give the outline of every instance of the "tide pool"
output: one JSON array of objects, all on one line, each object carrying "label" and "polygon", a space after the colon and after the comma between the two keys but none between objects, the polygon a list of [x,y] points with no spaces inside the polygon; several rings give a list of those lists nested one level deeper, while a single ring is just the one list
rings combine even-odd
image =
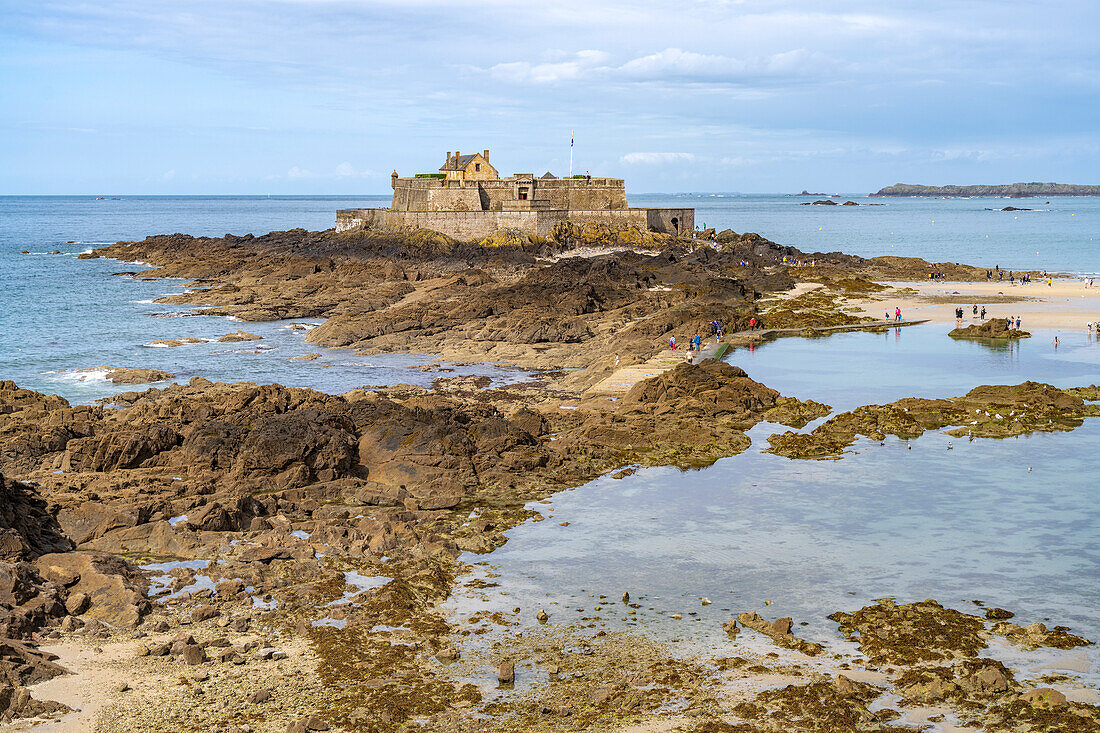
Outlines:
[{"label": "tide pool", "polygon": [[[969,442],[934,432],[916,440],[858,441],[840,461],[796,461],[765,453],[768,435],[787,429],[765,423],[751,430],[752,448],[703,470],[643,469],[625,479],[602,478],[530,506],[549,518],[511,529],[508,543],[488,556],[465,555],[500,586],[489,590],[463,589],[451,603],[453,608],[522,609],[527,622],[543,607],[555,623],[598,617],[605,628],[642,630],[685,651],[735,651],[719,625],[742,611],[756,611],[769,618],[788,615],[805,624],[795,632],[812,640],[843,646],[827,613],[853,610],[887,595],[905,602],[930,598],[971,613],[981,613],[974,600],[1016,611],[1018,623],[1064,624],[1090,639],[1100,639],[1100,486],[1096,476],[1100,446],[1100,420],[1092,419],[1073,432]],[[1100,381],[1100,346],[1081,344],[1082,351],[1048,354],[1042,338],[1002,352],[947,338],[945,327],[923,326],[883,335],[854,333],[813,340],[785,339],[728,356],[755,378],[788,394],[830,401],[839,409],[911,395],[952,396],[984,383],[1014,383],[1030,378],[1066,386]],[[1096,648],[1085,649],[1093,670],[1082,679],[1100,683]],[[633,616],[619,600],[625,590],[640,607]],[[1071,653],[1047,652],[1040,657],[1054,663]],[[760,643],[751,633],[738,637],[738,643]]]}]

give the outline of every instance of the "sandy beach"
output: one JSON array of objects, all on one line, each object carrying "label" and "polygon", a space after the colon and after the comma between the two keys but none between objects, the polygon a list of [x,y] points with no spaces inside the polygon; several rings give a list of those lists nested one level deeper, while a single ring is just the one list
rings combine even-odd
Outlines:
[{"label": "sandy beach", "polygon": [[884,283],[889,289],[861,298],[849,299],[846,305],[858,308],[861,315],[877,318],[899,306],[905,319],[924,319],[941,323],[954,323],[954,309],[963,305],[966,323],[981,321],[973,313],[973,306],[986,307],[986,319],[1020,316],[1022,329],[1047,329],[1071,331],[1085,331],[1088,323],[1100,321],[1100,287],[1086,287],[1086,283],[1079,279],[1061,278],[1049,285],[1037,281],[1027,285],[1011,285],[1007,281],[991,282],[904,282]]}]

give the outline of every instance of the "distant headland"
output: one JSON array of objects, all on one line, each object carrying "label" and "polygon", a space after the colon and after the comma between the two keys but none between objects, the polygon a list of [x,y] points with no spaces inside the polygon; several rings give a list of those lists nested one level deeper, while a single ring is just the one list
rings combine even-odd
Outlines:
[{"label": "distant headland", "polygon": [[997,185],[933,186],[899,183],[883,188],[870,196],[923,196],[946,197],[1018,197],[1079,196],[1100,196],[1100,185],[1085,185],[1033,182]]}]

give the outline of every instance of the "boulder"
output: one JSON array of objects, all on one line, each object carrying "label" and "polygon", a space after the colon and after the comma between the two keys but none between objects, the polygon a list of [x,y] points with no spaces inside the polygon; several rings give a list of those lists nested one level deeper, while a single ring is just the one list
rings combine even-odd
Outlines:
[{"label": "boulder", "polygon": [[7,479],[0,473],[0,560],[29,560],[46,553],[63,552],[72,548],[73,544],[61,529],[56,517],[50,511],[46,503],[32,486]]},{"label": "boulder", "polygon": [[264,337],[241,330],[239,330],[234,332],[228,333],[222,336],[217,339],[218,342],[229,343],[261,340]]},{"label": "boulder", "polygon": [[737,620],[740,625],[754,630],[771,638],[777,645],[797,650],[810,656],[816,656],[824,651],[824,646],[797,638],[792,632],[793,620],[789,617],[783,617],[769,622],[755,612],[739,614]]},{"label": "boulder", "polygon": [[115,368],[107,373],[106,378],[116,384],[125,384],[132,385],[150,383],[169,380],[176,375],[161,370],[142,368]]},{"label": "boulder", "polygon": [[1010,328],[1010,320],[1003,318],[992,318],[980,324],[972,324],[962,328],[956,328],[949,332],[949,336],[956,339],[990,340],[1013,340],[1031,337],[1029,332]]},{"label": "boulder", "polygon": [[1056,708],[1065,706],[1068,700],[1064,694],[1052,688],[1036,688],[1027,691],[1020,698],[1034,707],[1043,707]]},{"label": "boulder", "polygon": [[83,551],[42,555],[35,564],[44,577],[70,578],[76,576],[80,578],[71,588],[69,592],[83,594],[88,598],[87,616],[112,626],[131,628],[138,625],[151,607],[145,596],[148,586],[147,580],[123,559],[102,553]]}]

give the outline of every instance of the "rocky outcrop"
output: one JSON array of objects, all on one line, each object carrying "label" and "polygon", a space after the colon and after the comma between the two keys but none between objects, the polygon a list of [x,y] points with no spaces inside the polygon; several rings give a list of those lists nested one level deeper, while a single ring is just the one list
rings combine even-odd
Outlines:
[{"label": "rocky outcrop", "polygon": [[[31,697],[30,691],[23,687],[0,682],[0,722],[6,722],[20,718],[27,718],[48,717],[53,715],[70,711],[69,707],[59,702],[37,700]],[[0,656],[4,651],[0,650]]]},{"label": "rocky outcrop", "polygon": [[1100,415],[1100,406],[1093,401],[1100,390],[1096,386],[1063,390],[1047,384],[1028,381],[1018,385],[998,385],[977,387],[961,397],[946,399],[907,398],[885,405],[868,405],[837,415],[807,434],[789,432],[769,436],[770,452],[793,458],[826,458],[838,456],[861,435],[881,442],[887,435],[908,439],[919,437],[927,430],[936,430],[950,426],[959,426],[947,432],[952,436],[1002,438],[1029,433],[1071,430],[1081,425],[1085,417]]},{"label": "rocky outcrop", "polygon": [[161,370],[142,368],[114,368],[106,374],[106,378],[116,384],[125,384],[134,385],[165,381],[171,378],[175,375]]},{"label": "rocky outcrop", "polygon": [[1032,335],[1029,332],[1012,328],[1008,319],[1000,318],[993,318],[980,324],[971,324],[963,328],[957,328],[950,331],[948,335],[953,338],[958,339],[987,340],[1010,340],[1028,338]]},{"label": "rocky outcrop", "polygon": [[50,679],[66,671],[55,663],[57,657],[40,651],[34,639],[37,632],[67,615],[67,591],[64,586],[45,580],[28,560],[51,553],[69,550],[73,544],[62,532],[52,512],[31,486],[0,476],[0,722],[23,717],[46,716],[69,709],[56,702],[35,700],[24,686]]},{"label": "rocky outcrop", "polygon": [[228,333],[218,338],[217,341],[224,343],[231,343],[251,341],[262,340],[263,337],[252,333],[240,330],[234,332]]},{"label": "rocky outcrop", "polygon": [[78,551],[44,555],[34,562],[42,577],[66,587],[69,595],[82,594],[85,598],[86,609],[82,614],[115,627],[131,628],[138,625],[151,608],[145,597],[147,586],[145,577],[122,559],[108,554]]},{"label": "rocky outcrop", "polygon": [[825,650],[822,645],[796,637],[793,633],[793,621],[791,617],[784,617],[771,621],[767,621],[755,612],[746,612],[738,614],[737,620],[742,626],[756,631],[772,639],[778,646],[796,650],[810,656],[817,656]]},{"label": "rocky outcrop", "polygon": [[6,478],[0,473],[0,560],[8,561],[31,560],[43,554],[66,551],[72,548],[72,543],[62,531],[54,514],[32,487]]},{"label": "rocky outcrop", "polygon": [[963,708],[980,707],[1020,689],[1011,670],[997,660],[977,658],[964,660],[948,666],[922,666],[908,669],[897,679],[896,688],[906,704],[923,706],[948,704]]},{"label": "rocky outcrop", "polygon": [[762,420],[775,420],[799,427],[815,416],[827,414],[828,406],[787,398],[748,377],[742,369],[717,360],[705,360],[693,365],[684,363],[658,376],[639,382],[622,398],[620,407],[612,412],[604,408],[606,401],[588,403],[599,410],[582,407],[569,416],[555,420],[559,437],[554,446],[580,454],[603,450],[620,456],[620,463],[672,464],[686,467],[708,465],[719,457],[739,452],[750,444],[743,432]]},{"label": "rocky outcrop", "polygon": [[838,623],[840,632],[850,640],[858,642],[861,651],[874,664],[901,664],[908,665],[973,657],[987,645],[984,619],[944,607],[932,599],[900,605],[892,599],[883,599],[874,605],[862,608],[852,613],[836,612],[828,617]]}]

